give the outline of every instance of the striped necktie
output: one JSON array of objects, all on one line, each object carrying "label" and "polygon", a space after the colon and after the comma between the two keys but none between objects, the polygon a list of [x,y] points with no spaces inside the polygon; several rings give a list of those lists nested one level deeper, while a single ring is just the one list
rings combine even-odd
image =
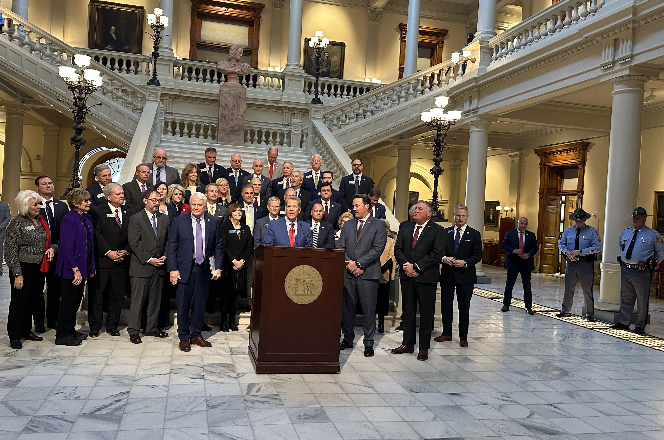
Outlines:
[{"label": "striped necktie", "polygon": [[318,246],[318,233],[319,223],[314,223],[313,226],[312,230],[313,240],[312,239],[313,244],[313,248],[317,248]]}]

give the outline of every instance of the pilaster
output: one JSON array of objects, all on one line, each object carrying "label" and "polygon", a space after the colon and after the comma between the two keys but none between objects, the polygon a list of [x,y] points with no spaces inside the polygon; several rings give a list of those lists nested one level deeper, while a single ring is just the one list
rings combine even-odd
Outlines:
[{"label": "pilaster", "polygon": [[20,190],[21,178],[21,169],[24,115],[29,108],[17,102],[6,102],[2,104],[5,110],[6,119],[5,130],[4,161],[3,166],[2,189],[3,199],[9,203],[13,213],[17,215],[16,206],[12,202]]},{"label": "pilaster", "polygon": [[396,193],[395,216],[400,222],[408,219],[408,208],[410,176],[410,171],[412,152],[412,144],[408,142],[398,142],[397,145],[398,156],[396,182]]},{"label": "pilaster", "polygon": [[44,145],[42,153],[42,174],[50,176],[55,181],[57,177],[58,138],[60,127],[56,126],[42,126],[43,136],[43,143]]}]

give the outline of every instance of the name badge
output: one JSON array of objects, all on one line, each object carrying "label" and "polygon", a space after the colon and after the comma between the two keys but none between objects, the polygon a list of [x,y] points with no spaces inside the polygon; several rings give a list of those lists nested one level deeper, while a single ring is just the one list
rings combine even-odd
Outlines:
[{"label": "name badge", "polygon": [[102,193],[101,193],[96,196],[99,198],[104,198],[104,194]]},{"label": "name badge", "polygon": [[238,233],[237,232],[237,230],[230,230],[229,233],[234,234]]},{"label": "name badge", "polygon": [[25,230],[29,231],[34,230],[35,230],[35,226],[33,225],[25,227]]},{"label": "name badge", "polygon": [[112,218],[116,217],[115,216],[114,214],[107,214],[107,217]]}]

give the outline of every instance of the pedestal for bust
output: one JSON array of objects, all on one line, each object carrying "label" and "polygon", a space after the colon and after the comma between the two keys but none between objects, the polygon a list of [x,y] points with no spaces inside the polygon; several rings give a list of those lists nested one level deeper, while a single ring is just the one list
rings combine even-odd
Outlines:
[{"label": "pedestal for bust", "polygon": [[239,83],[237,74],[228,74],[228,81],[222,84],[219,91],[219,107],[217,137],[217,143],[231,145],[244,145],[245,120],[246,104],[246,88]]}]

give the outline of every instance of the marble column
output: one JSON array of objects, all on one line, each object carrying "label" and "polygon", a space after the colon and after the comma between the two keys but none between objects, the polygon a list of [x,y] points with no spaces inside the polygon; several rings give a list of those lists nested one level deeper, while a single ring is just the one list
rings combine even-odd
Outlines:
[{"label": "marble column", "polygon": [[419,36],[420,14],[420,0],[409,0],[408,7],[406,42],[403,77],[416,73],[417,69],[417,59]]},{"label": "marble column", "polygon": [[412,146],[409,144],[406,145],[400,144],[397,146],[398,150],[397,173],[396,180],[396,197],[395,216],[400,222],[408,219],[408,202],[410,178],[410,170]]},{"label": "marble column", "polygon": [[460,174],[462,161],[457,159],[449,160],[449,168],[447,172],[449,179],[448,207],[445,212],[445,216],[449,221],[453,221],[453,211],[455,207],[459,205]]},{"label": "marble column", "polygon": [[28,109],[17,103],[4,104],[6,118],[5,133],[4,158],[2,184],[2,200],[8,202],[12,210],[13,214],[17,214],[16,207],[13,201],[20,190],[21,180],[21,170],[24,114]]},{"label": "marble column", "polygon": [[508,199],[508,206],[514,208],[514,214],[517,219],[520,217],[519,210],[520,190],[522,171],[522,165],[523,153],[520,151],[514,151],[509,153],[510,161],[510,173]]},{"label": "marble column", "polygon": [[160,0],[159,4],[159,8],[163,9],[163,15],[169,18],[169,25],[164,31],[164,35],[159,47],[160,55],[173,57],[174,55],[172,45],[172,36],[174,33],[173,29],[175,24],[175,18],[174,13],[173,0]]},{"label": "marble column", "polygon": [[289,25],[288,46],[287,61],[285,69],[288,70],[302,70],[302,66],[300,60],[302,49],[302,26],[303,0],[290,0],[290,10]]},{"label": "marble column", "polygon": [[609,312],[618,312],[620,303],[620,267],[616,260],[619,253],[618,239],[623,229],[631,225],[631,212],[636,207],[639,183],[640,155],[644,85],[647,80],[647,76],[635,75],[626,75],[610,80],[613,84],[613,96],[610,135],[604,229],[603,233],[600,292],[600,298],[595,304],[597,318],[597,309]]},{"label": "marble column", "polygon": [[13,0],[11,10],[16,14],[22,17],[26,20],[28,20],[28,6],[29,0]]},{"label": "marble column", "polygon": [[283,18],[284,0],[273,0],[272,3],[273,7],[272,11],[270,49],[270,55],[269,57],[270,67],[283,67],[282,62],[282,44],[283,22]]},{"label": "marble column", "polygon": [[496,0],[479,0],[477,31],[475,35],[475,40],[479,40],[480,46],[478,68],[478,73],[484,73],[492,61],[493,49],[488,43],[490,39],[496,36],[495,26],[496,8]]},{"label": "marble column", "polygon": [[59,135],[60,127],[56,126],[42,126],[44,147],[43,146],[42,159],[42,174],[50,176],[55,183],[57,177],[58,135]]},{"label": "marble column", "polygon": [[[465,204],[469,210],[468,225],[477,230],[483,235],[484,229],[484,213],[486,182],[486,173],[489,129],[492,121],[478,118],[469,121],[470,125],[469,147],[466,186],[466,199]],[[485,277],[481,262],[476,265],[478,277]]]}]

